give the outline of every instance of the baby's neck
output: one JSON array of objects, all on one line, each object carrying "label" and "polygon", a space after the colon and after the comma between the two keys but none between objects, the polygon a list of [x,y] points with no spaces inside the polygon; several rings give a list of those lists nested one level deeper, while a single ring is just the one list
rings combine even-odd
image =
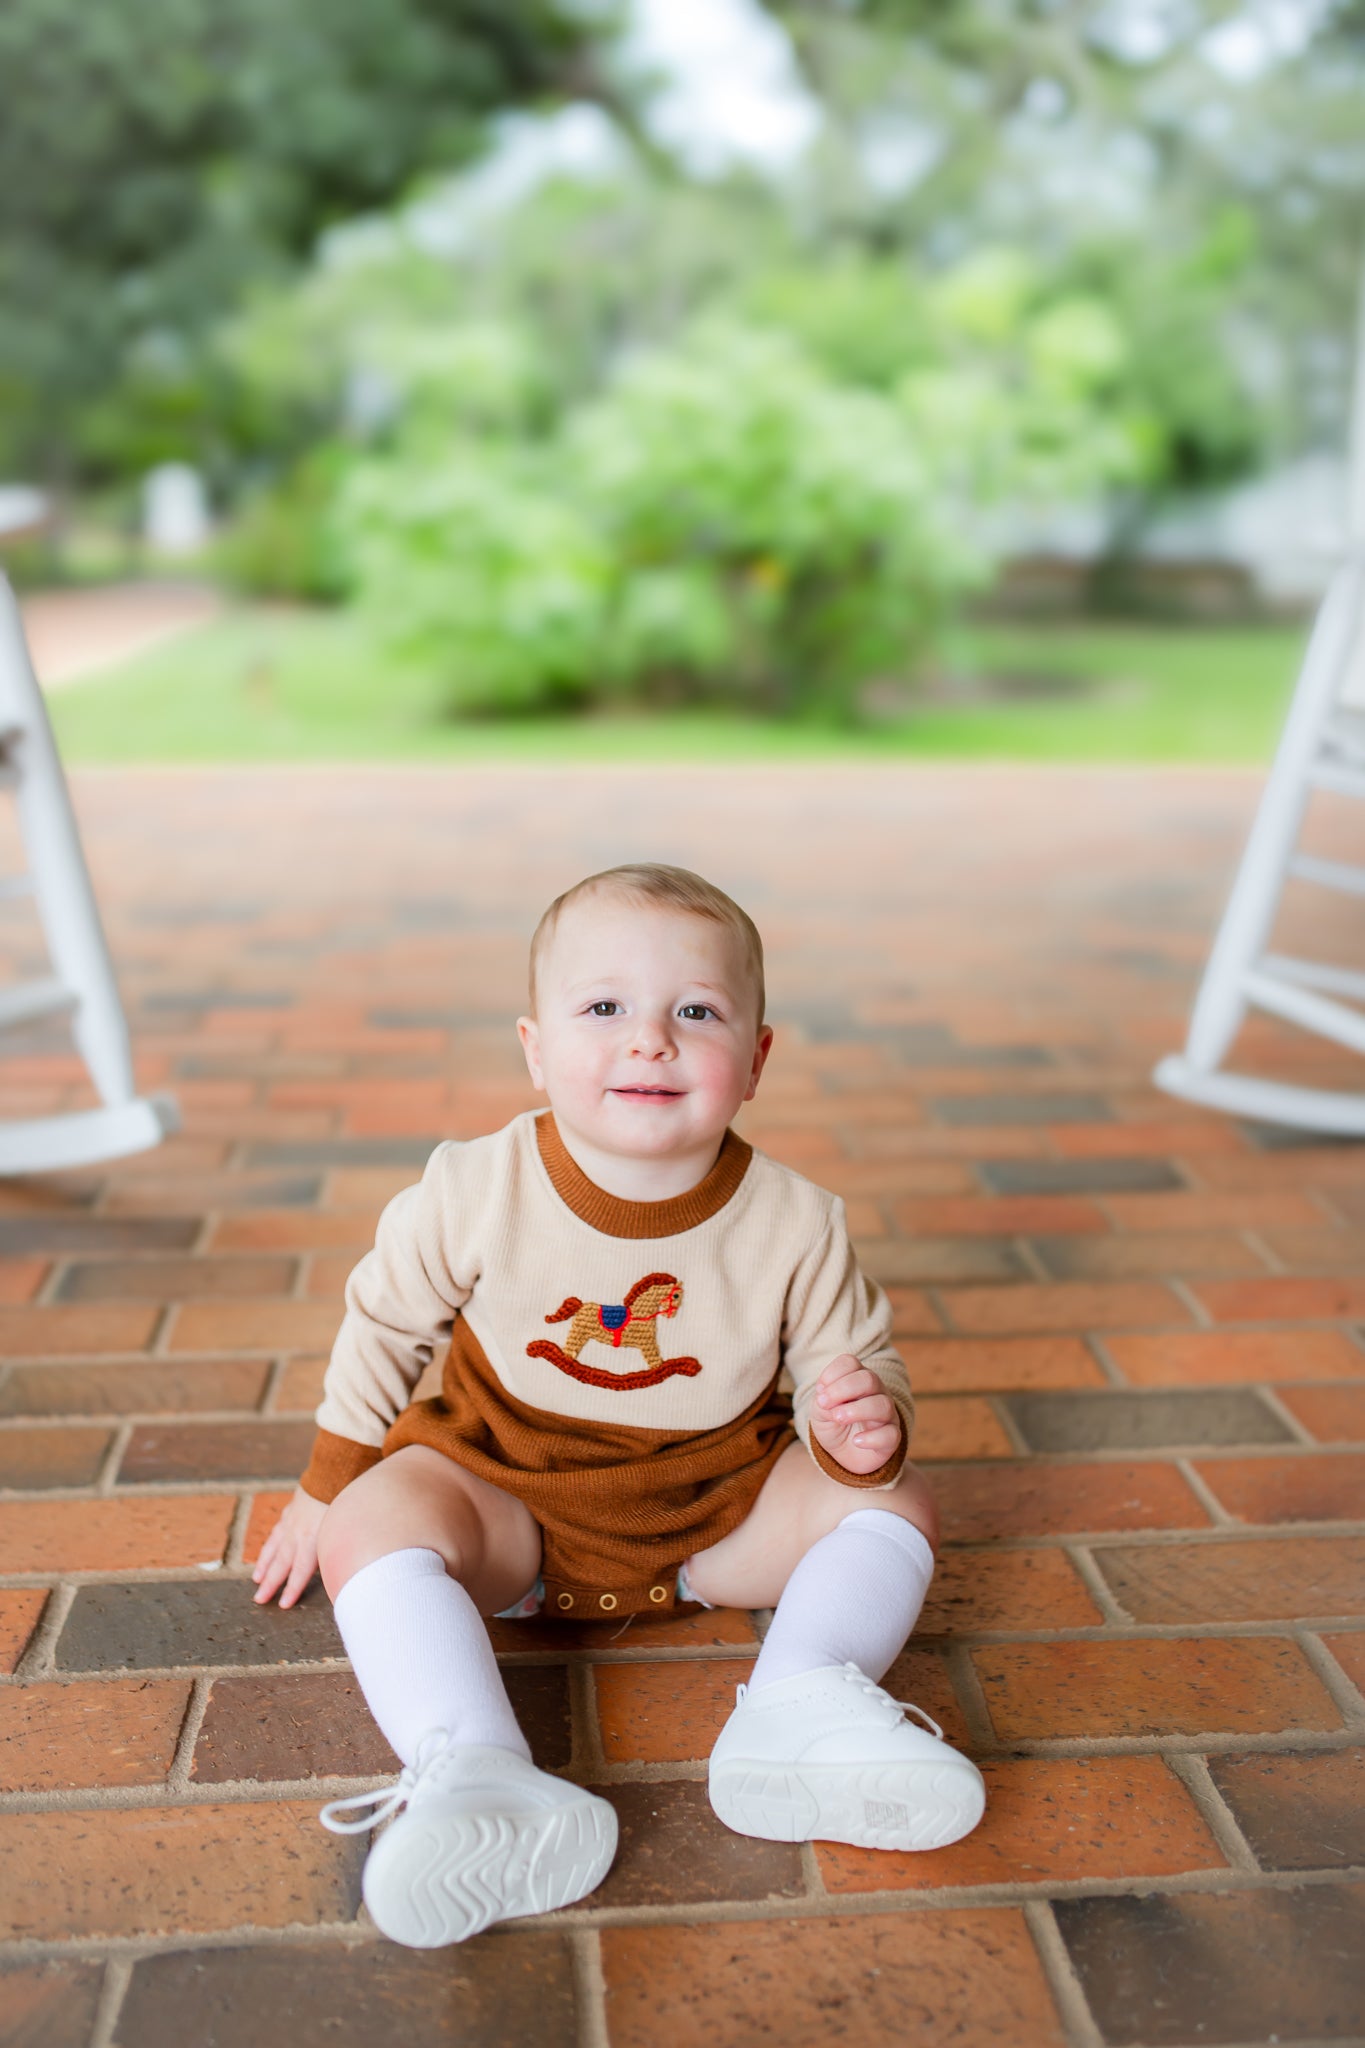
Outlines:
[{"label": "baby's neck", "polygon": [[647,1202],[669,1200],[688,1193],[704,1179],[716,1162],[724,1136],[723,1132],[684,1154],[672,1154],[662,1157],[642,1157],[605,1151],[555,1119],[559,1135],[575,1164],[600,1190],[621,1200]]}]

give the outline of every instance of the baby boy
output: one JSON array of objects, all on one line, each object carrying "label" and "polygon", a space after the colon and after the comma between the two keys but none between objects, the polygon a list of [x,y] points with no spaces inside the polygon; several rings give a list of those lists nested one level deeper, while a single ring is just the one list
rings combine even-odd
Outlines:
[{"label": "baby boy", "polygon": [[[917,1728],[878,1685],[915,1623],[931,1579],[937,1519],[927,1485],[905,1458],[914,1407],[883,1292],[857,1268],[839,1200],[744,1143],[729,1122],[756,1090],[769,1050],[761,942],[749,917],[722,892],[684,869],[623,866],[577,884],[547,910],[532,941],[530,1011],[517,1025],[533,1083],[550,1101],[487,1138],[439,1145],[421,1179],[384,1210],[374,1248],[351,1274],[308,1469],[256,1564],[257,1600],[294,1604],[319,1564],[358,1683],[404,1769],[393,1788],[327,1807],[326,1825],[356,1832],[403,1808],[369,1853],[363,1891],[375,1923],[396,1942],[430,1948],[583,1898],[604,1878],[616,1846],[615,1812],[606,1800],[533,1766],[480,1617],[539,1613],[578,1622],[668,1612],[677,1600],[775,1610],[752,1674],[711,1754],[708,1792],[718,1818],[740,1833],[789,1842],[819,1838],[902,1851],[946,1845],[977,1825],[985,1801],[979,1772],[928,1723]],[[441,1396],[409,1399],[434,1356],[445,1357]]]}]

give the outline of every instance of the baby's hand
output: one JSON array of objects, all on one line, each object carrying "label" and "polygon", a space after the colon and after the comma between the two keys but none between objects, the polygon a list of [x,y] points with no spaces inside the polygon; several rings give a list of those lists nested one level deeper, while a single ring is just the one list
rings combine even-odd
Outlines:
[{"label": "baby's hand", "polygon": [[825,1451],[853,1475],[864,1475],[875,1471],[894,1455],[900,1441],[900,1417],[877,1377],[852,1354],[842,1354],[830,1362],[819,1377],[808,1426]]},{"label": "baby's hand", "polygon": [[318,1566],[318,1533],[327,1507],[298,1487],[267,1538],[251,1575],[258,1588],[255,1598],[257,1604],[269,1602],[283,1585],[278,1605],[287,1609],[298,1601]]}]

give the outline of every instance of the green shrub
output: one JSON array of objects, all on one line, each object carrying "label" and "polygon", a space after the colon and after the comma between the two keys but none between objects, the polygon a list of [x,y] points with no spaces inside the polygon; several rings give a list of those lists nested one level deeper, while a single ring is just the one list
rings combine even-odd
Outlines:
[{"label": "green shrub", "polygon": [[871,676],[912,663],[950,597],[972,579],[976,562],[935,517],[935,493],[904,414],[889,398],[832,384],[786,337],[732,327],[709,327],[675,349],[647,354],[624,366],[611,387],[538,445],[452,438],[439,456],[429,443],[371,457],[353,475],[339,517],[362,597],[402,641],[445,668],[453,710],[518,710],[619,699],[721,697],[746,707],[848,718]]}]

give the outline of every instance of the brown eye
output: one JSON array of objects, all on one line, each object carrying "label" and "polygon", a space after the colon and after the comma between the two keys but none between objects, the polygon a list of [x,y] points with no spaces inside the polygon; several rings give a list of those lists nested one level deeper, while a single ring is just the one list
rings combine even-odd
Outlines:
[{"label": "brown eye", "polygon": [[594,1003],[591,1007],[591,1014],[601,1017],[607,1017],[616,1013],[621,1006],[614,1001],[609,999]]},{"label": "brown eye", "polygon": [[713,1014],[709,1006],[700,1004],[689,1004],[681,1007],[680,1015],[688,1021],[702,1021],[709,1015]]}]

